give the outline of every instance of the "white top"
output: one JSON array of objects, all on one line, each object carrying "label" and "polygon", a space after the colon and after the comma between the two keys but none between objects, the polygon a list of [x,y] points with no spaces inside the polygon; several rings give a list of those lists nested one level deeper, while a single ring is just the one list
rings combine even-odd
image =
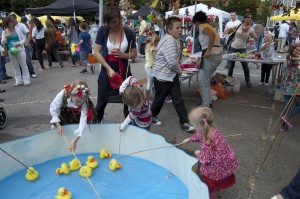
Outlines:
[{"label": "white top", "polygon": [[[240,22],[238,19],[234,21],[230,21],[226,23],[228,24],[225,25],[225,30],[235,27],[237,27],[241,24],[241,20]],[[233,32],[230,34],[229,34],[224,35],[228,38]]]},{"label": "white top", "polygon": [[[107,46],[109,54],[113,54],[111,52],[113,48],[115,48],[119,49],[120,45],[120,43],[119,42],[115,44],[111,42],[109,38],[108,38],[107,42]],[[126,37],[125,32],[123,34],[123,39],[121,45],[120,51],[123,53],[125,52],[128,46],[128,41]]]},{"label": "white top", "polygon": [[[50,122],[51,124],[62,121],[59,119],[60,113],[60,109],[62,105],[63,101],[63,97],[65,90],[63,89],[60,93],[59,92],[50,105],[50,113],[52,117],[51,121]],[[76,136],[83,137],[83,133],[87,124],[87,105],[88,104],[84,103],[81,108],[81,114],[80,118],[79,127],[78,129],[74,131],[74,133]],[[78,106],[73,103],[70,97],[67,100],[67,107],[72,108],[78,108]]]},{"label": "white top", "polygon": [[[23,50],[24,49],[24,45],[26,41],[26,37],[22,36],[24,35],[22,34],[20,29],[16,28],[15,30],[17,34],[19,39],[19,43],[21,46],[20,45],[19,50]],[[7,34],[7,30],[3,30],[5,31],[2,31],[2,36],[1,43],[2,45],[6,45],[7,43],[7,38],[4,36]]]},{"label": "white top", "polygon": [[242,30],[243,25],[241,25],[238,30],[237,30],[235,35],[234,40],[231,45],[231,47],[235,48],[236,49],[246,49],[246,44],[248,40],[250,32],[254,32],[254,30],[251,26],[249,29],[246,33],[243,33]]},{"label": "white top", "polygon": [[286,23],[282,23],[284,24],[281,24],[279,29],[279,33],[278,37],[286,38],[289,30],[289,25]]},{"label": "white top", "polygon": [[160,29],[158,25],[156,24],[154,24],[154,31],[159,31]]},{"label": "white top", "polygon": [[27,33],[29,33],[29,30],[25,24],[19,22],[15,27],[16,28],[20,29],[20,30],[24,37],[27,37]]},{"label": "white top", "polygon": [[143,19],[140,23],[139,31],[139,35],[143,35],[146,36],[146,34],[145,30],[147,26],[147,22],[144,20]]},{"label": "white top", "polygon": [[32,31],[32,37],[34,37],[36,39],[43,39],[44,37],[44,28],[42,28],[39,32],[35,26]]},{"label": "white top", "polygon": [[213,47],[211,53],[212,54],[217,54],[221,53],[222,49],[220,47],[220,38],[218,34],[209,24],[205,23],[206,24],[200,24],[199,27],[199,41],[203,50],[208,48],[209,42],[209,36],[204,33],[204,29],[210,29],[215,35],[215,40],[213,45],[219,47]]}]

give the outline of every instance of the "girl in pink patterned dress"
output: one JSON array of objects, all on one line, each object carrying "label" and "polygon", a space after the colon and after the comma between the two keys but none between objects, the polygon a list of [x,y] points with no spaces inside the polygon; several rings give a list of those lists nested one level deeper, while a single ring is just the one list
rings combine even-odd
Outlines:
[{"label": "girl in pink patterned dress", "polygon": [[235,178],[234,171],[238,166],[237,159],[234,152],[223,136],[218,128],[214,126],[213,121],[213,114],[210,108],[201,106],[193,109],[189,114],[189,119],[191,123],[195,128],[197,132],[189,138],[183,140],[183,143],[196,142],[200,142],[200,150],[197,150],[194,152],[201,166],[199,170],[200,172],[201,180],[206,183],[209,189],[210,199],[216,199],[215,191],[218,190],[227,188],[235,184]]}]

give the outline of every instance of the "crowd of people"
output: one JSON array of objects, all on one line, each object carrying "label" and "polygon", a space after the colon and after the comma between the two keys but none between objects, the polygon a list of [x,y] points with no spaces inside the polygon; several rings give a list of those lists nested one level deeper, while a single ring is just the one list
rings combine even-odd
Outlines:
[{"label": "crowd of people", "polygon": [[[74,131],[75,137],[68,148],[74,153],[78,141],[83,135],[85,129],[88,124],[103,122],[105,109],[111,98],[119,98],[124,105],[123,110],[125,119],[120,125],[120,131],[126,131],[126,127],[130,124],[149,130],[152,125],[162,125],[163,121],[159,120],[159,115],[167,97],[171,99],[179,119],[180,128],[190,133],[196,133],[182,143],[200,142],[200,150],[195,150],[195,155],[199,161],[199,168],[197,172],[202,180],[207,184],[211,199],[216,198],[215,191],[227,188],[235,184],[234,172],[238,166],[237,158],[233,150],[215,124],[212,111],[212,101],[210,93],[210,84],[211,78],[222,61],[223,50],[218,32],[208,23],[208,16],[202,10],[194,14],[192,22],[198,31],[199,36],[193,39],[199,41],[202,53],[201,60],[196,64],[199,71],[199,84],[201,96],[200,106],[190,111],[186,109],[182,98],[179,78],[182,74],[181,66],[183,45],[181,40],[182,30],[182,22],[180,18],[172,16],[164,20],[159,16],[153,30],[140,15],[138,19],[140,25],[137,33],[138,42],[133,29],[124,24],[119,10],[116,6],[108,6],[105,11],[103,21],[104,25],[97,30],[95,38],[88,31],[93,29],[85,22],[81,22],[77,28],[74,18],[70,18],[67,28],[60,23],[49,18],[44,26],[38,18],[34,18],[28,23],[24,18],[18,23],[15,16],[4,17],[1,43],[3,52],[7,52],[14,69],[15,86],[30,86],[30,78],[37,77],[31,62],[32,57],[31,47],[35,48],[41,72],[46,70],[43,57],[43,50],[47,52],[48,66],[52,67],[53,58],[59,62],[61,68],[65,66],[58,53],[57,31],[67,34],[69,45],[74,44],[74,48],[80,48],[79,54],[80,62],[85,68],[79,73],[87,73],[88,57],[91,52],[102,66],[98,79],[98,91],[96,107],[89,98],[89,86],[83,81],[77,81],[64,87],[62,91],[57,94],[50,106],[52,128],[56,128],[60,135],[64,134],[62,125],[75,123],[79,124],[79,128]],[[283,21],[278,30],[274,29],[273,34],[269,33],[265,34],[265,28],[259,24],[252,24],[252,18],[250,14],[245,15],[242,22],[236,19],[236,14],[234,11],[224,30],[226,47],[229,53],[260,52],[265,59],[272,59],[273,53],[277,45],[277,52],[283,52],[286,39],[287,37],[290,44],[296,41],[296,24],[289,26]],[[291,58],[299,55],[299,49],[295,46],[289,50],[288,63],[283,70],[283,94],[287,105],[297,89],[300,79],[299,64]],[[145,75],[147,75],[147,85],[145,91],[141,88],[132,71],[129,63],[138,56],[145,59]],[[297,95],[295,105],[291,112],[286,112],[282,118],[281,130],[286,131],[292,128],[291,120],[300,110],[300,104],[299,95]],[[260,85],[268,86],[269,77],[272,65],[262,64]],[[0,84],[10,78],[5,71],[5,54],[1,58]],[[246,84],[251,87],[249,68],[247,62],[242,62]],[[236,61],[229,61],[228,66],[228,76],[232,77]],[[72,63],[74,67],[76,62],[75,52],[72,57]],[[150,93],[154,88],[154,99],[150,98]],[[18,52],[14,54],[12,48],[17,48]]]}]

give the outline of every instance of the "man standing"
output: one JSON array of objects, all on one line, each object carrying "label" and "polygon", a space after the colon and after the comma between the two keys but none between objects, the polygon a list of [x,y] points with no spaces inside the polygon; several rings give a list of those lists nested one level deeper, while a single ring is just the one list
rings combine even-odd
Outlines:
[{"label": "man standing", "polygon": [[138,46],[139,54],[138,52],[139,57],[143,57],[144,59],[145,55],[145,47],[146,33],[146,29],[147,25],[146,21],[141,17],[143,16],[138,16],[138,19],[140,23],[138,39]]},{"label": "man standing", "polygon": [[264,37],[264,31],[265,27],[260,23],[257,23],[253,25],[253,28],[258,38],[258,39],[255,44],[256,46],[257,52],[260,52],[260,48],[262,44]]},{"label": "man standing", "polygon": [[[231,15],[231,20],[228,22],[227,23],[225,27],[224,33],[224,37],[225,39],[224,44],[228,47],[227,45],[229,45],[227,42],[230,35],[233,34],[233,33],[236,29],[241,23],[241,21],[237,19],[237,17],[236,12],[233,12],[229,15]],[[226,64],[225,68],[229,68],[229,65],[227,61],[227,66]],[[231,32],[230,34],[227,32]],[[233,32],[231,31],[234,30]]]},{"label": "man standing", "polygon": [[286,41],[289,29],[289,26],[285,20],[283,20],[279,28],[278,43],[277,49],[277,53],[284,53],[284,48]]},{"label": "man standing", "polygon": [[26,57],[26,62],[30,75],[32,78],[36,78],[37,76],[34,71],[34,69],[31,61],[30,50],[30,43],[29,34],[29,30],[26,23],[27,22],[27,18],[24,16],[22,16],[21,21],[23,23],[17,22],[17,18],[15,14],[11,14],[11,15],[14,20],[15,27],[18,28],[21,32],[27,39],[24,45],[25,49]]}]

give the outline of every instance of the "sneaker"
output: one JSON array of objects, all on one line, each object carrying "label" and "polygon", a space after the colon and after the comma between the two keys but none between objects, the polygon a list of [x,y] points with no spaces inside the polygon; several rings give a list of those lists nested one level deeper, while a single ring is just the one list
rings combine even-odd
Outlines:
[{"label": "sneaker", "polygon": [[246,82],[247,86],[247,87],[251,88],[252,87],[252,83],[249,81]]},{"label": "sneaker", "polygon": [[26,87],[30,85],[30,83],[24,83],[25,88]]},{"label": "sneaker", "polygon": [[284,199],[280,194],[278,195],[274,196],[270,199]]},{"label": "sneaker", "polygon": [[153,117],[152,120],[152,124],[156,126],[161,126],[162,124],[162,122],[158,119],[155,117]]},{"label": "sneaker", "polygon": [[86,73],[89,72],[85,69],[84,68],[81,72],[80,70],[80,73],[83,73],[81,74]]},{"label": "sneaker", "polygon": [[90,65],[92,74],[94,74],[95,70],[95,66],[94,65]]},{"label": "sneaker", "polygon": [[268,86],[268,83],[264,83],[264,86]]},{"label": "sneaker", "polygon": [[188,132],[193,132],[195,129],[192,125],[188,123],[185,123],[181,125],[181,129],[182,129]]},{"label": "sneaker", "polygon": [[172,100],[169,94],[165,99],[165,102],[170,103],[172,103]]},{"label": "sneaker", "polygon": [[22,83],[16,83],[15,82],[14,87],[22,86],[24,84]]},{"label": "sneaker", "polygon": [[286,114],[285,116],[284,116],[281,118],[286,125],[291,128],[292,126],[290,119]]},{"label": "sneaker", "polygon": [[45,69],[43,68],[39,68],[39,71],[45,71]]},{"label": "sneaker", "polygon": [[260,81],[259,86],[262,86],[264,84],[261,82]]},{"label": "sneaker", "polygon": [[280,128],[280,131],[284,132],[285,131],[289,131],[293,128],[288,126],[289,125],[283,124],[282,124]]},{"label": "sneaker", "polygon": [[37,78],[37,75],[35,73],[30,76],[33,78]]}]

